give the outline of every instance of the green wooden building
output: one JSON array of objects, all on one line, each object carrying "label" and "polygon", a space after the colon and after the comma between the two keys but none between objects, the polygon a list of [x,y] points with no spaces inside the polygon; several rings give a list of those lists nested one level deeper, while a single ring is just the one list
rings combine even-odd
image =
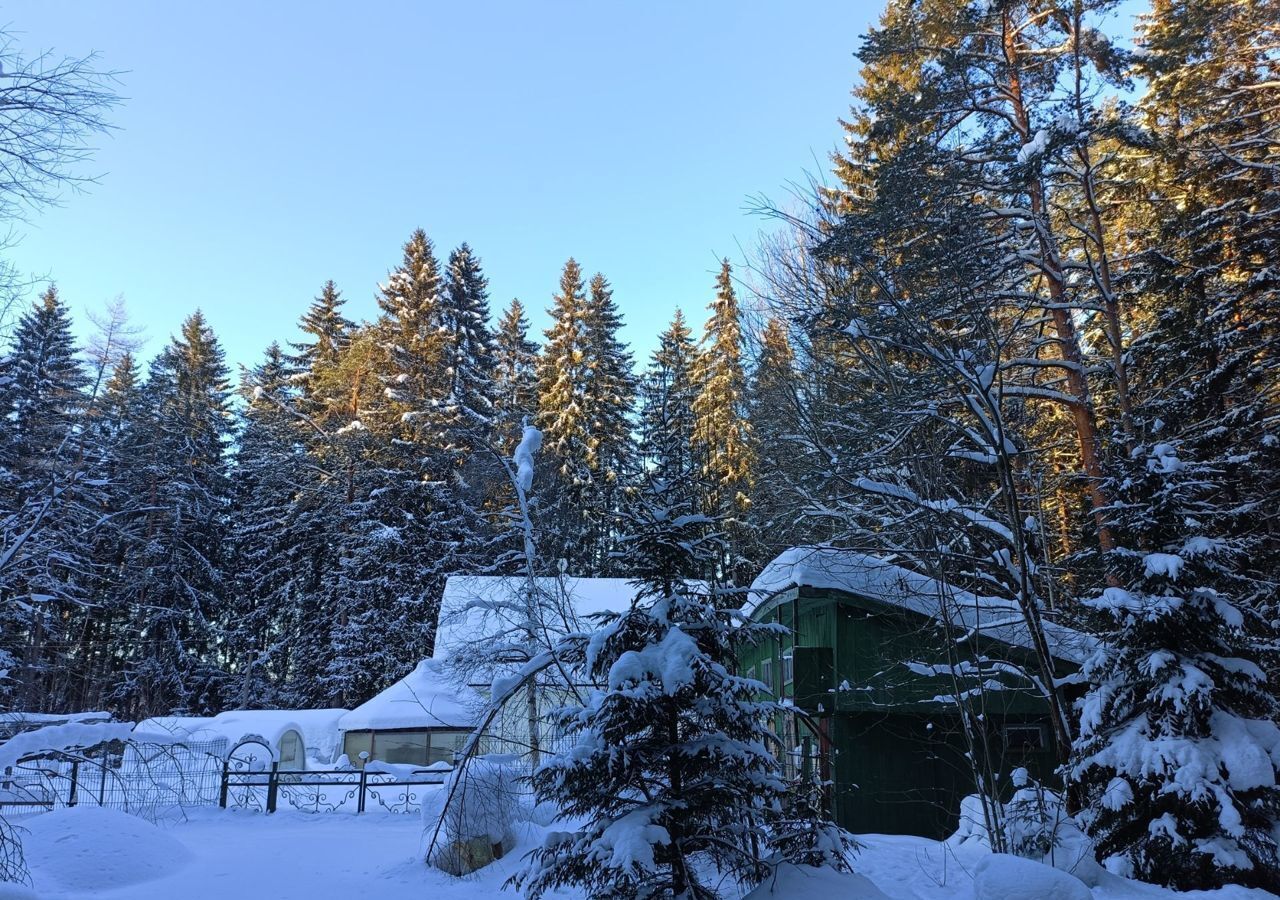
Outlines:
[{"label": "green wooden building", "polygon": [[[1047,706],[1033,680],[1037,671],[1022,616],[1012,604],[962,591],[876,557],[827,547],[789,549],[765,569],[753,585],[744,613],[754,620],[784,625],[789,633],[743,651],[741,672],[762,681],[797,712],[775,717],[779,751],[788,767],[818,766],[832,785],[833,812],[838,823],[852,832],[944,836],[956,830],[961,798],[974,792],[976,776],[1001,786],[1015,768],[1024,767],[1041,779],[1051,774],[1055,753]],[[1086,636],[1052,624],[1048,627],[1061,676],[1074,671],[1090,648]],[[960,703],[971,712],[966,729]]]}]

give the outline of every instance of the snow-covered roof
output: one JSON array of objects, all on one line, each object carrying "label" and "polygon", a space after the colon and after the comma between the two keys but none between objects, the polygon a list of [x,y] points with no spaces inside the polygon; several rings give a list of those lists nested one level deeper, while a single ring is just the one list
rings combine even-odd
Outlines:
[{"label": "snow-covered roof", "polygon": [[[452,576],[447,581],[441,604],[440,622],[435,640],[434,659],[447,660],[459,647],[522,625],[524,620],[524,597],[528,589],[528,579],[520,576]],[[560,610],[571,611],[580,621],[573,623],[544,621],[545,626],[560,632],[590,626],[585,618],[596,613],[626,611],[637,595],[637,587],[625,578],[566,577],[560,578],[535,578],[536,590],[550,598],[565,596],[569,602],[555,605],[557,615],[543,615],[544,620],[556,619]]]},{"label": "snow-covered roof", "polygon": [[211,717],[162,716],[145,720],[136,726],[135,734],[169,734],[191,742],[213,742],[225,738],[228,750],[248,735],[262,736],[274,747],[278,746],[280,738],[289,730],[295,730],[302,736],[308,755],[323,760],[333,759],[338,741],[338,722],[348,711],[344,709],[305,709],[301,710],[233,710]]},{"label": "snow-covered roof", "polygon": [[112,717],[111,713],[98,711],[71,713],[60,713],[52,714],[23,711],[0,712],[0,740],[27,731],[39,728],[58,725],[111,722]]},{"label": "snow-covered roof", "polygon": [[[1013,646],[1032,649],[1031,637],[1017,603],[1004,599],[977,595],[872,555],[840,548],[815,546],[790,548],[766,566],[752,584],[743,611],[749,617],[791,588],[800,587],[837,590],[905,609],[934,618],[942,617],[944,600],[946,617],[956,625]],[[1062,659],[1081,664],[1096,644],[1091,637],[1059,624],[1045,622],[1044,627],[1055,655]]]},{"label": "snow-covered roof", "polygon": [[471,687],[458,683],[440,660],[429,659],[421,661],[414,670],[365,703],[340,718],[337,725],[340,731],[353,731],[436,727],[473,728],[477,721],[477,715],[485,703],[480,694]]}]

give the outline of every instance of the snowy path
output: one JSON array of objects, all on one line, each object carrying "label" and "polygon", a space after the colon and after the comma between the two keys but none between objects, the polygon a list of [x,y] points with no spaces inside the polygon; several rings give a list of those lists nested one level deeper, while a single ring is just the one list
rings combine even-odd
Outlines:
[{"label": "snowy path", "polygon": [[[83,807],[28,818],[17,823],[28,829],[24,841],[38,900],[174,900],[218,900],[259,897],[274,900],[346,900],[373,896],[381,900],[470,900],[518,896],[500,886],[520,865],[521,849],[470,878],[454,879],[421,863],[421,821],[417,816],[280,813],[270,815],[202,809],[184,823],[159,828],[114,811]],[[971,900],[974,872],[986,853],[973,845],[954,847],[919,838],[896,836],[866,836],[854,866],[893,900]],[[1093,891],[1094,900],[1196,900],[1266,900],[1265,892],[1228,889],[1220,892],[1179,894],[1103,875],[1103,883]],[[803,879],[778,900],[831,895],[827,885],[803,885]],[[527,849],[538,836],[526,833],[523,843]],[[854,899],[862,892],[841,893]]]}]

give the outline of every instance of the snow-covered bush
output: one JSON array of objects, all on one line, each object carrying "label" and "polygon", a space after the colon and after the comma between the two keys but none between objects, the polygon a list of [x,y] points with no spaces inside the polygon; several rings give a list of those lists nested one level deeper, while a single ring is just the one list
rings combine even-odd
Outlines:
[{"label": "snow-covered bush", "polygon": [[29,884],[30,879],[25,862],[21,839],[16,828],[4,818],[0,816],[0,883]]},{"label": "snow-covered bush", "polygon": [[1061,842],[1064,827],[1069,821],[1061,795],[1036,782],[1023,767],[1011,772],[1011,780],[1015,789],[1013,796],[1003,806],[1003,819],[1009,851],[1015,855],[1038,860],[1050,857]]},{"label": "snow-covered bush", "polygon": [[850,871],[849,858],[859,847],[853,836],[830,820],[827,811],[826,784],[814,775],[800,775],[787,785],[777,808],[766,813],[768,825],[768,845],[775,859],[789,864],[813,867],[828,867],[845,872]]},{"label": "snow-covered bush", "polygon": [[429,847],[426,860],[429,864],[455,875],[463,874],[502,856],[514,846],[513,825],[529,817],[529,808],[522,795],[519,773],[508,765],[479,758],[455,769],[448,782],[425,798],[421,810]]},{"label": "snow-covered bush", "polygon": [[[1062,796],[1035,781],[1025,769],[1018,768],[1010,775],[1015,791],[1007,802],[986,801],[977,795],[969,795],[962,800],[957,831],[948,838],[948,843],[955,845],[977,844],[987,850],[1005,846],[1010,854],[1058,868],[1092,886],[1098,882],[1102,870],[1095,861],[1093,844],[1067,812]],[[1000,829],[999,840],[992,841],[991,827]]]},{"label": "snow-covered bush", "polygon": [[1110,643],[1087,661],[1083,672],[1093,687],[1080,704],[1081,721],[1070,773],[1086,804],[1080,823],[1096,843],[1099,859],[1113,872],[1182,889],[1211,888],[1231,882],[1280,891],[1280,783],[1280,733],[1276,701],[1257,662],[1251,611],[1243,601],[1252,588],[1241,572],[1239,548],[1213,535],[1217,507],[1206,498],[1206,475],[1168,443],[1135,451],[1125,481],[1117,487],[1118,523],[1128,546],[1110,555],[1122,586],[1108,587],[1089,603],[1111,623]]}]

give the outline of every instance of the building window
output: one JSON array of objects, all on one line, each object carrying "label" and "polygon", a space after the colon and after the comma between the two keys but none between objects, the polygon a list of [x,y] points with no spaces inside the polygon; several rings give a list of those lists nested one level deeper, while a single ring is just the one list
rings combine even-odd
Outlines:
[{"label": "building window", "polygon": [[366,760],[376,760],[392,764],[427,766],[441,762],[453,764],[471,732],[465,729],[405,729],[395,731],[347,732],[344,737],[344,750],[351,764],[357,767],[364,767],[360,752],[367,753]]},{"label": "building window", "polygon": [[[343,751],[351,765],[362,768],[364,759],[372,758],[372,733],[368,731],[354,731],[344,733]],[[366,754],[363,759],[361,753]]]},{"label": "building window", "polygon": [[428,757],[428,765],[440,762],[444,762],[453,765],[456,755],[461,752],[469,733],[465,731],[432,731],[430,739],[430,745]]},{"label": "building window", "polygon": [[374,736],[375,748],[374,758],[393,764],[426,765],[428,761],[428,753],[430,745],[430,735],[428,731],[378,732]]},{"label": "building window", "polygon": [[1003,730],[1005,744],[1008,749],[1023,752],[1036,752],[1045,750],[1047,744],[1044,727],[1037,724],[1018,724],[1016,725],[1006,725]]},{"label": "building window", "polygon": [[305,760],[303,756],[303,742],[297,731],[290,729],[281,736],[279,743],[279,759],[280,767],[284,769],[301,769],[305,767]]},{"label": "building window", "polygon": [[782,658],[782,677],[784,685],[789,685],[793,683],[794,679],[794,662],[792,654],[785,654]]},{"label": "building window", "polygon": [[775,686],[773,680],[773,659],[767,658],[761,662],[760,676],[760,680],[767,686],[770,691],[775,691]]}]

